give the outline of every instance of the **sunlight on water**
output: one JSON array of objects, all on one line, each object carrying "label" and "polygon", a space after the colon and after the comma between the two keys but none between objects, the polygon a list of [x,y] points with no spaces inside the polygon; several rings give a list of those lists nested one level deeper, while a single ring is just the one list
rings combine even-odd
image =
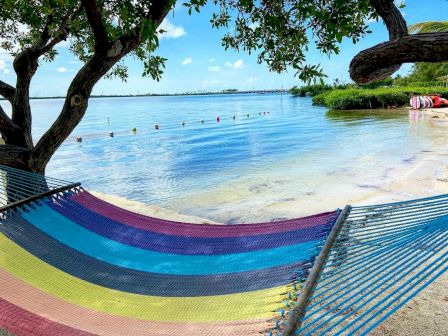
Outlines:
[{"label": "sunlight on water", "polygon": [[[305,214],[314,210],[333,210],[333,204],[327,200],[369,189],[381,188],[417,161],[424,152],[445,152],[448,138],[445,122],[417,121],[406,111],[346,112],[328,112],[325,108],[313,106],[310,98],[297,98],[287,95],[220,95],[216,96],[200,96],[92,99],[85,118],[53,158],[48,167],[47,175],[82,182],[85,188],[171,208],[187,213],[225,222],[267,220]],[[63,100],[34,100],[32,104],[34,112],[35,138],[39,137],[55,118]],[[295,205],[299,199],[309,200],[310,208],[298,209]],[[76,143],[75,136],[83,136],[83,143]],[[109,137],[109,132],[114,132],[114,137]]]}]

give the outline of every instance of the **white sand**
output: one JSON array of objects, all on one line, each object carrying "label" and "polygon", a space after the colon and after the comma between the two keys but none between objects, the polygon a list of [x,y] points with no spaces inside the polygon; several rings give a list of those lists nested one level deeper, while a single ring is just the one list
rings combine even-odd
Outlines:
[{"label": "white sand", "polygon": [[448,107],[443,107],[445,108],[434,108],[418,110],[428,118],[437,119],[448,119]]},{"label": "white sand", "polygon": [[218,224],[218,223],[205,219],[194,216],[181,214],[171,210],[161,207],[127,199],[122,197],[96,192],[90,192],[97,197],[102,199],[110,203],[118,205],[120,207],[136,213],[158,218],[175,221],[192,223],[199,224]]},{"label": "white sand", "polygon": [[[354,189],[356,193],[348,191],[337,193],[345,197],[328,197],[320,202],[309,202],[305,199],[297,199],[289,201],[277,202],[270,205],[278,213],[292,217],[296,214],[297,207],[305,208],[308,213],[317,212],[333,208],[349,203],[354,205],[369,204],[398,201],[420,196],[426,196],[443,193],[448,193],[448,169],[444,161],[440,161],[440,155],[433,155],[429,154],[422,157],[409,169],[395,176],[393,182],[374,190],[362,191]],[[425,336],[448,335],[448,274],[445,274],[402,309],[374,331],[371,335]],[[189,215],[184,215],[171,210],[165,209],[157,206],[149,205],[119,197],[98,193],[93,193],[98,197],[131,211],[147,215],[171,220],[195,223],[214,223],[213,221]],[[441,109],[430,109],[418,112],[425,118],[448,120],[448,108]],[[225,193],[231,200],[239,200],[247,195],[240,190],[241,195]],[[0,336],[12,335],[0,329]]]},{"label": "white sand", "polygon": [[[372,190],[357,196],[349,193],[346,198],[336,197],[325,202],[325,206],[331,205],[350,204],[356,205],[369,204],[375,204],[409,199],[413,197],[422,197],[437,194],[448,193],[448,169],[438,155],[424,155],[421,160],[417,160],[413,166],[399,175],[395,175],[395,180],[379,189]],[[425,336],[448,335],[448,274],[445,274],[394,315],[373,331],[371,335]],[[178,220],[191,219],[191,217],[180,214],[154,206],[149,206],[142,203],[102,194],[96,193],[94,194],[121,207],[151,216],[162,216],[167,219]],[[305,201],[294,201],[277,204],[279,211],[285,214],[295,213],[293,211],[288,211],[288,207],[303,207]],[[204,223],[209,221],[195,217],[194,222]],[[318,204],[313,210],[322,211]]]}]

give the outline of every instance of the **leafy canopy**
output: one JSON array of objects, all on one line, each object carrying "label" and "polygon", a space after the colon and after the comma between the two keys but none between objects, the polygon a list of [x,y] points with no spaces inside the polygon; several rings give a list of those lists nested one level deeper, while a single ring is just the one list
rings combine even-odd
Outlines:
[{"label": "leafy canopy", "polygon": [[[243,50],[252,53],[258,53],[258,63],[265,62],[271,71],[281,72],[293,67],[301,81],[325,77],[319,65],[307,64],[306,55],[311,41],[324,54],[330,55],[339,52],[339,45],[343,38],[349,38],[355,43],[369,31],[367,21],[378,17],[367,0],[210,0],[215,9],[210,21],[213,28],[225,28],[228,32],[222,37],[222,43],[225,49]],[[69,43],[71,52],[83,61],[87,61],[95,53],[95,40],[93,32],[80,1],[72,0],[0,0],[0,47],[12,53],[31,47],[38,42],[46,29],[54,44],[49,44],[43,58],[52,61],[58,52],[54,46],[66,39]],[[143,62],[143,75],[159,80],[162,74],[166,59],[154,54],[159,44],[160,24],[151,14],[152,7],[159,2],[170,9],[175,6],[177,0],[96,0],[97,5],[101,10],[101,20],[106,32],[105,38],[111,43],[121,37],[141,35],[141,43],[130,54]],[[207,0],[191,0],[182,4],[191,12],[198,12],[207,4]],[[117,76],[125,80],[128,76],[126,67],[121,61],[109,72],[108,76]]]}]

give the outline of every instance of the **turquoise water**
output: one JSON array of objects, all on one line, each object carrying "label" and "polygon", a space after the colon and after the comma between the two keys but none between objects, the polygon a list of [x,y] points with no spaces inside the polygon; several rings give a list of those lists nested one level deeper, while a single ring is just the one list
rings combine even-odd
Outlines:
[{"label": "turquoise water", "polygon": [[[422,155],[443,148],[447,142],[445,122],[430,120],[422,120],[406,111],[383,111],[352,113],[333,113],[322,107],[313,106],[310,98],[297,98],[289,95],[268,94],[264,95],[230,95],[91,99],[86,116],[70,137],[58,151],[48,166],[47,175],[82,182],[85,188],[163,206],[191,214],[226,222],[284,218],[307,212],[300,200],[322,202],[320,209],[325,210],[325,198],[344,197],[349,185],[352,191],[380,188],[391,181],[398,170],[407,169]],[[63,100],[34,100],[32,104],[34,115],[34,131],[37,139],[56,117],[58,110],[62,105]],[[84,138],[82,143],[75,142],[76,135]],[[109,137],[109,132],[114,132],[114,137]]]}]

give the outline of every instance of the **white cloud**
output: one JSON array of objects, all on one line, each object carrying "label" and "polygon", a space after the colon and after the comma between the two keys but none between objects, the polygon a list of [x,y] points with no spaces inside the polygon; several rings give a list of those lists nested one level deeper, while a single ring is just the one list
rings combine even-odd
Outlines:
[{"label": "white cloud", "polygon": [[193,58],[189,57],[185,59],[184,59],[182,63],[183,66],[184,64],[184,66],[192,63],[192,59]]},{"label": "white cloud", "polygon": [[175,39],[183,36],[187,34],[185,30],[182,26],[177,26],[173,24],[170,20],[166,18],[159,27],[159,29],[165,31],[162,33],[158,33],[159,39],[165,39],[163,38],[170,39]]},{"label": "white cloud", "polygon": [[208,69],[209,72],[219,72],[221,71],[221,67],[219,66],[209,66]]},{"label": "white cloud", "polygon": [[240,59],[234,62],[235,63],[230,62],[226,62],[224,65],[235,70],[243,69],[245,67],[242,59]]},{"label": "white cloud", "polygon": [[57,67],[57,71],[61,73],[67,72],[67,68],[63,67],[59,67],[58,69]]},{"label": "white cloud", "polygon": [[209,61],[210,63],[215,61],[215,58],[210,58]]}]

